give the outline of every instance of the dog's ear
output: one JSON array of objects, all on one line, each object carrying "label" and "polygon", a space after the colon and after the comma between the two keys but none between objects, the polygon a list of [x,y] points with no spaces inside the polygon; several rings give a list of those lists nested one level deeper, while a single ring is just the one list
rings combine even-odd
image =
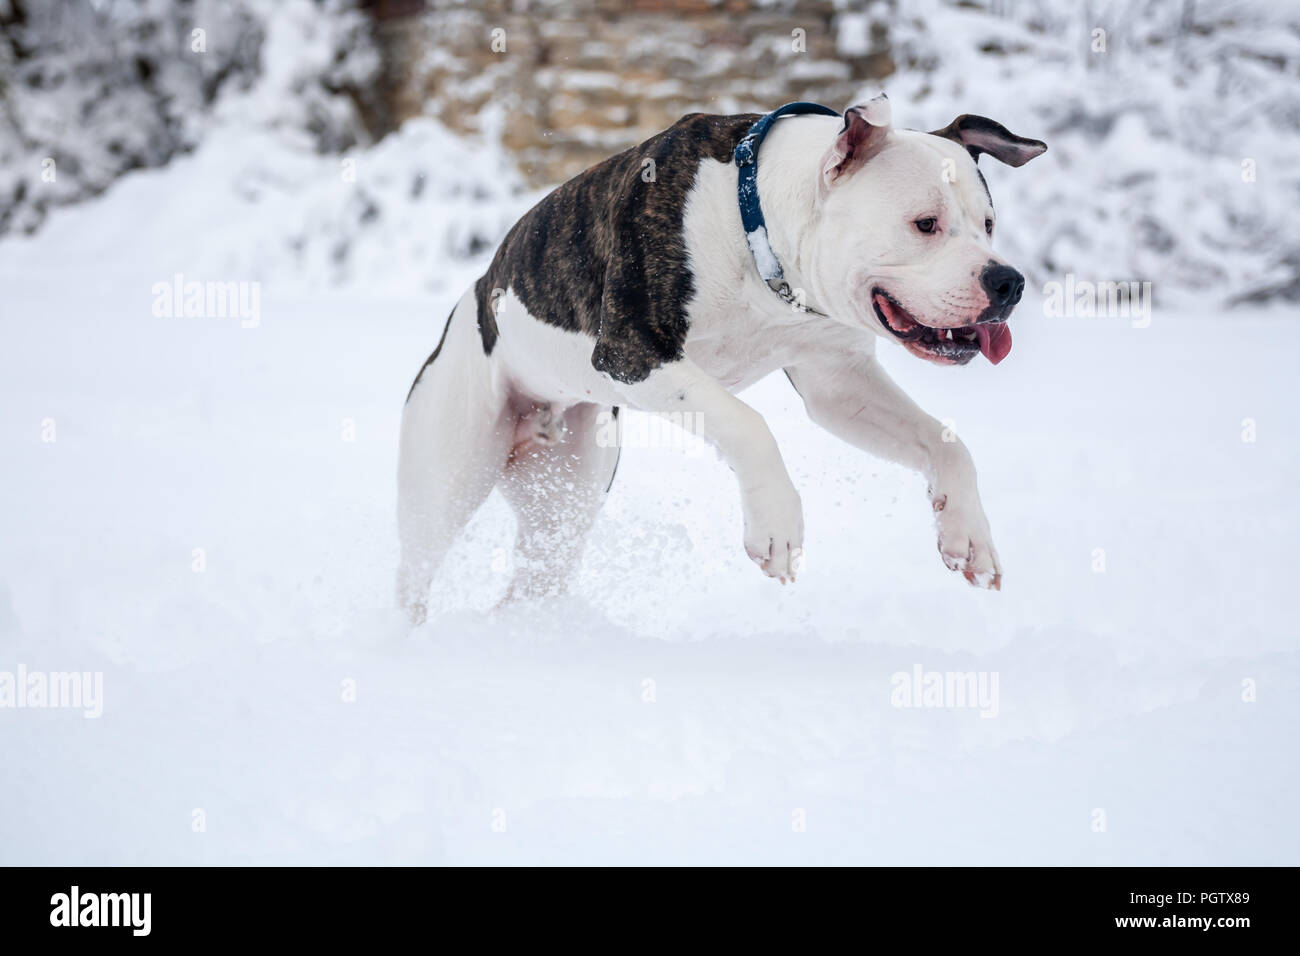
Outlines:
[{"label": "dog's ear", "polygon": [[887,97],[882,93],[867,103],[851,107],[844,113],[844,125],[824,157],[821,166],[822,184],[830,186],[855,172],[882,147],[891,127],[891,109]]},{"label": "dog's ear", "polygon": [[941,136],[963,145],[976,162],[981,153],[986,153],[1003,163],[1015,167],[1022,165],[1047,150],[1046,144],[1040,141],[1017,136],[998,123],[983,116],[963,114],[942,129],[931,131],[931,135]]}]

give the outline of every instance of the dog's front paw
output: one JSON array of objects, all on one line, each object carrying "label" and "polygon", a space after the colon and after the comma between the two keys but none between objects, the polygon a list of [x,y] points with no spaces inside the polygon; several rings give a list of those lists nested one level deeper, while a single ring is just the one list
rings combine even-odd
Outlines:
[{"label": "dog's front paw", "polygon": [[964,503],[946,495],[934,497],[933,503],[938,529],[938,548],[945,564],[950,570],[959,571],[972,586],[1000,591],[1002,573],[996,550],[993,545],[987,520],[978,502]]},{"label": "dog's front paw", "polygon": [[745,528],[744,541],[746,552],[767,576],[780,579],[782,583],[793,582],[803,563],[803,522],[801,500],[792,485],[779,490],[764,489],[745,496]]}]

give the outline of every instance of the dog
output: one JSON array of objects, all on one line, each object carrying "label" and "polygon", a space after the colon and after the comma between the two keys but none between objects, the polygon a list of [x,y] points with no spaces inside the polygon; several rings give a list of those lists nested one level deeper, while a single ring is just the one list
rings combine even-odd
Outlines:
[{"label": "dog", "polygon": [[456,537],[495,486],[518,515],[517,568],[508,599],[562,593],[617,469],[618,443],[600,439],[601,424],[624,407],[662,414],[688,413],[736,475],[744,512],[744,550],[769,578],[793,581],[801,563],[804,531],[800,498],[764,419],[734,393],[782,369],[815,423],[856,447],[920,471],[927,479],[943,562],[976,586],[1000,589],[1002,571],[978,492],[971,454],[885,375],[874,354],[881,337],[932,363],[961,366],[980,354],[997,364],[1012,346],[1007,320],[1023,292],[1024,276],[992,251],[995,209],[976,161],[981,154],[1018,167],[1047,149],[1043,142],[1016,136],[992,119],[966,114],[932,133],[893,128],[889,101],[882,95],[842,113],[816,104],[790,104],[764,116],[690,114],[647,141],[588,169],[548,194],[508,232],[485,273],[456,304],[408,393],[402,419],[398,470],[399,602],[415,624],[424,619],[431,580]]}]

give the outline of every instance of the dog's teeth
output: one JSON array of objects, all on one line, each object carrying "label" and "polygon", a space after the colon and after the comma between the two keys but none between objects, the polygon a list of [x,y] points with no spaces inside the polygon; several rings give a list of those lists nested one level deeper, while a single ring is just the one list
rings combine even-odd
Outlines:
[{"label": "dog's teeth", "polygon": [[945,333],[945,337],[947,341],[953,341],[953,331],[949,328]]}]

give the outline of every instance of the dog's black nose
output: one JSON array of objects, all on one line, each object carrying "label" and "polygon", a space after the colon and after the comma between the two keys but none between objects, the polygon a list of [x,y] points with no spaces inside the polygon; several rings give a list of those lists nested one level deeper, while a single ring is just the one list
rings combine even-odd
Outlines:
[{"label": "dog's black nose", "polygon": [[1001,264],[988,264],[981,273],[981,283],[989,298],[990,304],[993,308],[1004,308],[1013,306],[1019,302],[1024,289],[1024,276],[1014,268]]}]

